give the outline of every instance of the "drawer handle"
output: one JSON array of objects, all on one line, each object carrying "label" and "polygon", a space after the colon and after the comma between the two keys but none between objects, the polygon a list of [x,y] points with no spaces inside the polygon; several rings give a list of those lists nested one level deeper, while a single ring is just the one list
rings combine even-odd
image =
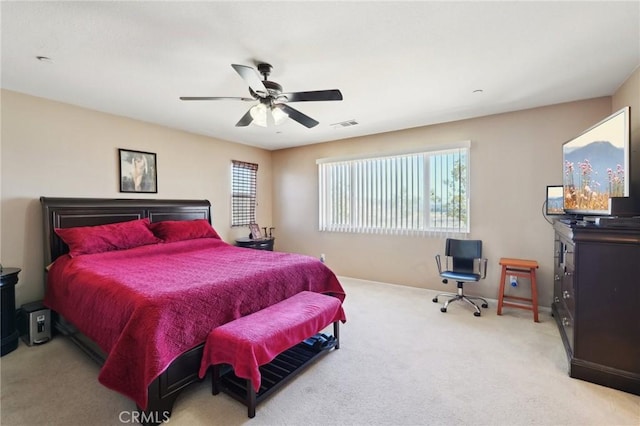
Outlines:
[{"label": "drawer handle", "polygon": [[570,324],[570,322],[568,318],[564,317],[562,319],[562,325],[565,326],[569,326]]},{"label": "drawer handle", "polygon": [[565,290],[564,292],[563,290],[563,298],[565,299],[569,299],[570,297],[570,296],[569,292]]},{"label": "drawer handle", "polygon": [[555,274],[554,279],[554,281],[560,281],[561,278],[560,277],[558,274]]},{"label": "drawer handle", "polygon": [[559,303],[560,302],[560,298],[556,296],[554,299],[555,304],[556,303]]}]

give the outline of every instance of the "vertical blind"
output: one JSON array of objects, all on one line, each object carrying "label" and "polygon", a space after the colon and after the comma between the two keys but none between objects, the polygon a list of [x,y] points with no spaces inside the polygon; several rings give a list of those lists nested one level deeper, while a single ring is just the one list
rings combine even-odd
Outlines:
[{"label": "vertical blind", "polygon": [[320,231],[427,235],[465,233],[469,232],[468,207],[468,160],[469,142],[458,147],[425,152],[343,160],[318,160],[319,176],[319,227]]},{"label": "vertical blind", "polygon": [[232,226],[245,226],[256,222],[256,193],[258,164],[232,160],[232,173],[231,204],[232,210],[231,214],[232,222]]}]

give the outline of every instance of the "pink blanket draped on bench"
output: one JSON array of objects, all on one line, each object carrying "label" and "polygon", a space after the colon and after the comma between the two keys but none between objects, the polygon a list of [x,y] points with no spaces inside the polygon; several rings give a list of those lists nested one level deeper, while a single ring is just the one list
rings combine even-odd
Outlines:
[{"label": "pink blanket draped on bench", "polygon": [[156,244],[118,251],[70,257],[66,255],[56,260],[49,271],[45,305],[62,315],[108,354],[98,379],[102,384],[131,398],[142,408],[146,410],[148,385],[157,377],[181,354],[204,342],[209,332],[216,327],[265,308],[305,290],[336,295],[343,301],[345,292],[333,272],[315,258],[296,254],[262,251],[235,247],[213,237],[163,244]]},{"label": "pink blanket draped on bench", "polygon": [[214,329],[209,335],[207,339],[199,373],[200,378],[204,377],[209,366],[216,364],[231,364],[237,377],[250,379],[256,392],[260,390],[261,378],[259,367],[271,361],[279,354],[315,334],[336,321],[347,321],[339,299],[305,291],[253,314],[241,318]]}]

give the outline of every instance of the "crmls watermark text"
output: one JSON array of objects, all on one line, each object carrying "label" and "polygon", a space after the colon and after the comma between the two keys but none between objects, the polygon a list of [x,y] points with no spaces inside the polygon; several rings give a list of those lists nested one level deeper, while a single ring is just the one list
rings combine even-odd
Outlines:
[{"label": "crmls watermark text", "polygon": [[168,423],[170,419],[170,411],[164,411],[160,412],[156,411],[152,412],[126,411],[121,411],[119,414],[119,421],[124,424],[140,424],[153,423],[157,424],[162,423]]}]

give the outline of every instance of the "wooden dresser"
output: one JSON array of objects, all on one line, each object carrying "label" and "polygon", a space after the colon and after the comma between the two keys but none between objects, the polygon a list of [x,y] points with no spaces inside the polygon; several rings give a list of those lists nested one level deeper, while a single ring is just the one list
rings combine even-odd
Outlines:
[{"label": "wooden dresser", "polygon": [[557,221],[554,225],[555,234],[554,263],[554,299],[552,305],[552,313],[556,320],[568,356],[570,376],[609,387],[640,395],[640,224],[626,227],[601,227],[594,224],[573,224]]},{"label": "wooden dresser", "polygon": [[16,349],[18,346],[19,333],[16,327],[15,289],[15,286],[18,282],[18,275],[21,270],[18,268],[0,268],[0,312],[1,344],[0,357]]}]

